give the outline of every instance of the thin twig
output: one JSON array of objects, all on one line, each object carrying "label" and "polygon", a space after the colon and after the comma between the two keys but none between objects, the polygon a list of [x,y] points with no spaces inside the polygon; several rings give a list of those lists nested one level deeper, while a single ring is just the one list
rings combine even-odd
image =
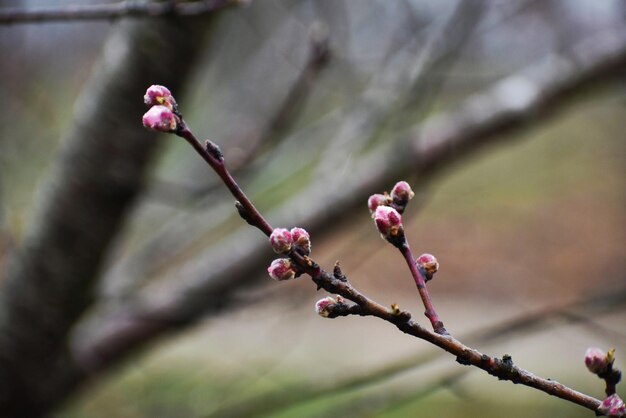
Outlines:
[{"label": "thin twig", "polygon": [[257,227],[267,236],[271,234],[273,229],[270,225],[253,205],[249,198],[245,195],[229,172],[224,163],[224,159],[216,145],[207,140],[204,148],[195,136],[184,123],[182,129],[177,134],[186,140],[202,157],[218,175],[241,206],[237,206],[241,216],[249,223]]},{"label": "thin twig", "polygon": [[405,240],[405,244],[401,247],[399,249],[403,256],[411,273],[425,307],[425,315],[430,321],[435,332],[442,335],[447,335],[448,333],[438,315],[435,309],[426,286],[426,280],[419,267],[418,267],[409,244]]},{"label": "thin twig", "polygon": [[225,7],[239,5],[247,2],[240,0],[201,0],[194,2],[184,2],[172,1],[139,3],[135,1],[125,1],[110,4],[70,6],[25,9],[17,8],[10,8],[0,9],[0,25],[49,22],[71,22],[101,20],[113,20],[126,17],[133,18],[172,16],[187,17],[203,15]]}]

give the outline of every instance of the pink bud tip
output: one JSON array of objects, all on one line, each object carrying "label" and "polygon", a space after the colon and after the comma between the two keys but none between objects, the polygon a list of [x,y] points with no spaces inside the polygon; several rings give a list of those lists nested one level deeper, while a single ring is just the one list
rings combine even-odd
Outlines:
[{"label": "pink bud tip", "polygon": [[612,362],[613,357],[611,352],[608,353],[601,349],[596,347],[591,348],[587,349],[584,360],[585,364],[589,371],[595,374],[599,374],[605,372],[607,368]]},{"label": "pink bud tip", "polygon": [[368,207],[371,213],[373,214],[379,206],[383,206],[388,204],[389,202],[387,196],[386,196],[382,194],[372,194],[368,199]]},{"label": "pink bud tip", "polygon": [[325,298],[318,300],[315,305],[315,309],[316,313],[322,317],[327,318],[330,314],[334,306],[338,302],[334,298],[330,297],[325,297]]},{"label": "pink bud tip", "polygon": [[610,418],[617,418],[626,416],[626,406],[624,402],[616,393],[604,399],[601,405],[597,411],[605,415]]},{"label": "pink bud tip", "polygon": [[414,193],[411,188],[409,184],[405,181],[401,181],[396,183],[391,192],[391,196],[394,202],[404,205],[411,199],[414,197]]},{"label": "pink bud tip", "polygon": [[426,280],[431,280],[433,276],[439,269],[439,264],[436,258],[431,254],[421,254],[416,260],[416,263],[423,269],[426,275]]},{"label": "pink bud tip", "polygon": [[274,251],[279,254],[286,254],[292,249],[293,239],[290,231],[284,228],[277,228],[273,230],[273,231],[269,239],[271,245]]},{"label": "pink bud tip", "polygon": [[400,214],[394,209],[388,206],[378,206],[374,215],[374,219],[377,227],[382,236],[387,240],[398,235],[402,229],[402,219]]},{"label": "pink bud tip", "polygon": [[295,278],[296,273],[292,265],[291,260],[284,258],[272,260],[273,261],[268,269],[268,273],[272,279],[279,281],[289,280]]},{"label": "pink bud tip", "polygon": [[158,105],[149,109],[143,116],[143,125],[147,128],[157,131],[170,133],[175,132],[178,124],[177,118],[170,109],[164,106]]},{"label": "pink bud tip", "polygon": [[167,107],[171,110],[175,110],[177,105],[175,100],[170,91],[170,90],[163,86],[159,85],[153,85],[148,88],[144,97],[144,103],[149,106],[153,106],[160,105]]},{"label": "pink bud tip", "polygon": [[311,250],[310,234],[304,229],[297,227],[293,227],[290,232],[294,246],[300,252],[305,255],[309,255]]}]

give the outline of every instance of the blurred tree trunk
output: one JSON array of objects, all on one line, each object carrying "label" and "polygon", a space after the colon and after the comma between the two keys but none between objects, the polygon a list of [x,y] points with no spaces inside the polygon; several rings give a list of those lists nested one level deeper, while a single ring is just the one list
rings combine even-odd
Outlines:
[{"label": "blurred tree trunk", "polygon": [[83,377],[68,349],[68,336],[74,324],[92,302],[92,292],[111,243],[122,227],[128,211],[143,188],[145,174],[157,147],[155,135],[140,128],[140,119],[145,109],[141,99],[149,84],[166,84],[177,92],[188,77],[209,25],[207,20],[153,19],[155,20],[123,22],[107,42],[102,59],[77,104],[75,120],[63,143],[60,156],[39,193],[36,213],[32,217],[24,239],[9,261],[0,296],[0,408],[2,417],[34,417],[46,415],[69,395]]}]

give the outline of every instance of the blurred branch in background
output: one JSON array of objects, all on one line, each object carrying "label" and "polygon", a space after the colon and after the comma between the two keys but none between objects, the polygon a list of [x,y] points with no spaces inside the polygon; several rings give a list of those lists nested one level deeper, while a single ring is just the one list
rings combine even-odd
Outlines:
[{"label": "blurred branch in background", "polygon": [[[316,234],[331,222],[337,222],[349,207],[359,205],[372,190],[384,189],[384,184],[407,173],[420,173],[418,187],[424,185],[437,172],[449,167],[451,163],[475,154],[486,145],[513,138],[502,135],[548,119],[566,108],[579,93],[621,74],[626,63],[626,37],[623,30],[606,30],[593,36],[572,47],[566,55],[553,56],[519,73],[504,79],[483,93],[470,97],[457,110],[427,121],[393,144],[393,152],[383,152],[378,148],[360,159],[342,185],[342,193],[334,195],[334,202],[326,199],[328,184],[312,184],[270,214],[270,218],[283,220],[285,225],[296,221]],[[255,240],[243,231],[236,231],[231,237],[222,240],[219,248],[202,257],[201,263],[180,270],[176,282],[167,293],[156,297],[148,291],[115,307],[115,315],[105,313],[97,330],[78,339],[76,353],[87,373],[94,373],[107,368],[131,352],[154,339],[195,321],[203,315],[218,312],[228,305],[236,290],[258,283],[257,274],[265,260],[263,249],[266,244]]]},{"label": "blurred branch in background", "polygon": [[0,25],[15,24],[53,22],[64,22],[94,20],[113,20],[127,17],[131,18],[150,17],[191,17],[206,14],[227,6],[235,6],[245,3],[245,0],[200,0],[192,2],[169,1],[149,2],[125,1],[109,4],[65,6],[42,8],[12,8],[0,9]]},{"label": "blurred branch in background", "polygon": [[[243,155],[238,155],[230,165],[230,171],[239,176],[250,176],[259,166],[258,160],[262,159],[268,151],[277,146],[287,135],[297,120],[321,73],[328,65],[332,57],[332,53],[330,49],[327,29],[322,23],[311,27],[311,41],[309,47],[309,56],[303,68],[275,112],[268,120],[265,128],[254,137],[246,139],[247,146]],[[223,185],[216,180],[212,178],[210,183],[204,187],[191,190],[187,187],[162,180],[154,181],[149,190],[148,198],[169,204],[184,204],[208,197]],[[150,253],[149,248],[143,248],[143,254]],[[162,237],[154,240],[154,242],[161,241]]]},{"label": "blurred branch in background", "polygon": [[155,19],[143,23],[122,25],[108,41],[103,57],[76,106],[77,112],[73,127],[67,134],[57,163],[42,190],[36,212],[32,218],[24,240],[11,256],[3,282],[2,301],[0,305],[0,408],[6,416],[41,416],[63,400],[81,380],[81,375],[67,346],[68,335],[77,320],[93,302],[93,290],[102,263],[132,204],[143,189],[146,170],[157,148],[154,134],[136,129],[136,121],[144,111],[140,99],[145,85],[158,80],[182,90],[184,81],[193,67],[194,59],[202,46],[198,41],[209,27],[208,21],[182,22],[175,19],[163,20]]},{"label": "blurred branch in background", "polygon": [[550,117],[576,96],[587,90],[598,82],[602,83],[621,74],[626,63],[626,31],[618,29],[600,31],[559,54],[550,55],[536,65],[500,81],[484,94],[475,96],[468,100],[455,112],[441,114],[414,130],[414,152],[422,157],[417,163],[418,170],[422,173],[440,169],[442,160],[464,158],[467,152],[475,152],[480,149],[477,145],[487,144],[492,140],[496,141],[504,134]]}]

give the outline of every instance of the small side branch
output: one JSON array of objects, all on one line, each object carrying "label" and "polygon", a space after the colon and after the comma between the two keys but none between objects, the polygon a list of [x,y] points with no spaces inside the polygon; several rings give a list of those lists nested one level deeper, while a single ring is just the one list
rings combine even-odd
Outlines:
[{"label": "small side branch", "polygon": [[426,286],[426,279],[418,266],[412,253],[413,252],[407,242],[400,250],[405,260],[413,278],[425,307],[425,315],[430,321],[435,332],[442,335],[447,335],[448,333],[443,323],[440,319],[435,309]]},{"label": "small side branch", "polygon": [[531,387],[551,395],[574,403],[596,412],[601,405],[601,401],[595,398],[574,390],[553,380],[539,377],[528,371],[514,365],[511,356],[505,355],[501,358],[491,357],[465,345],[450,335],[442,335],[421,326],[410,319],[410,315],[405,315],[398,309],[389,309],[363,295],[348,282],[341,282],[328,273],[322,273],[316,283],[329,292],[337,294],[356,303],[361,309],[350,309],[360,316],[373,316],[393,324],[403,332],[429,342],[455,356],[457,361],[463,365],[469,365],[477,367],[496,377],[500,380],[505,380]]},{"label": "small side branch", "polygon": [[211,167],[218,175],[238,202],[237,209],[246,222],[257,227],[267,236],[271,234],[273,229],[270,225],[259,212],[238,185],[226,167],[223,158],[219,149],[211,141],[207,141],[207,145],[203,147],[198,140],[183,122],[181,129],[176,134],[185,139],[196,151]]},{"label": "small side branch", "polygon": [[138,18],[172,16],[186,17],[203,15],[225,7],[239,5],[246,2],[241,0],[201,0],[189,3],[173,1],[139,3],[135,1],[124,1],[117,3],[97,5],[88,5],[57,7],[24,9],[18,8],[12,8],[0,9],[0,25],[51,22],[68,22],[102,20],[113,20],[126,17]]}]

